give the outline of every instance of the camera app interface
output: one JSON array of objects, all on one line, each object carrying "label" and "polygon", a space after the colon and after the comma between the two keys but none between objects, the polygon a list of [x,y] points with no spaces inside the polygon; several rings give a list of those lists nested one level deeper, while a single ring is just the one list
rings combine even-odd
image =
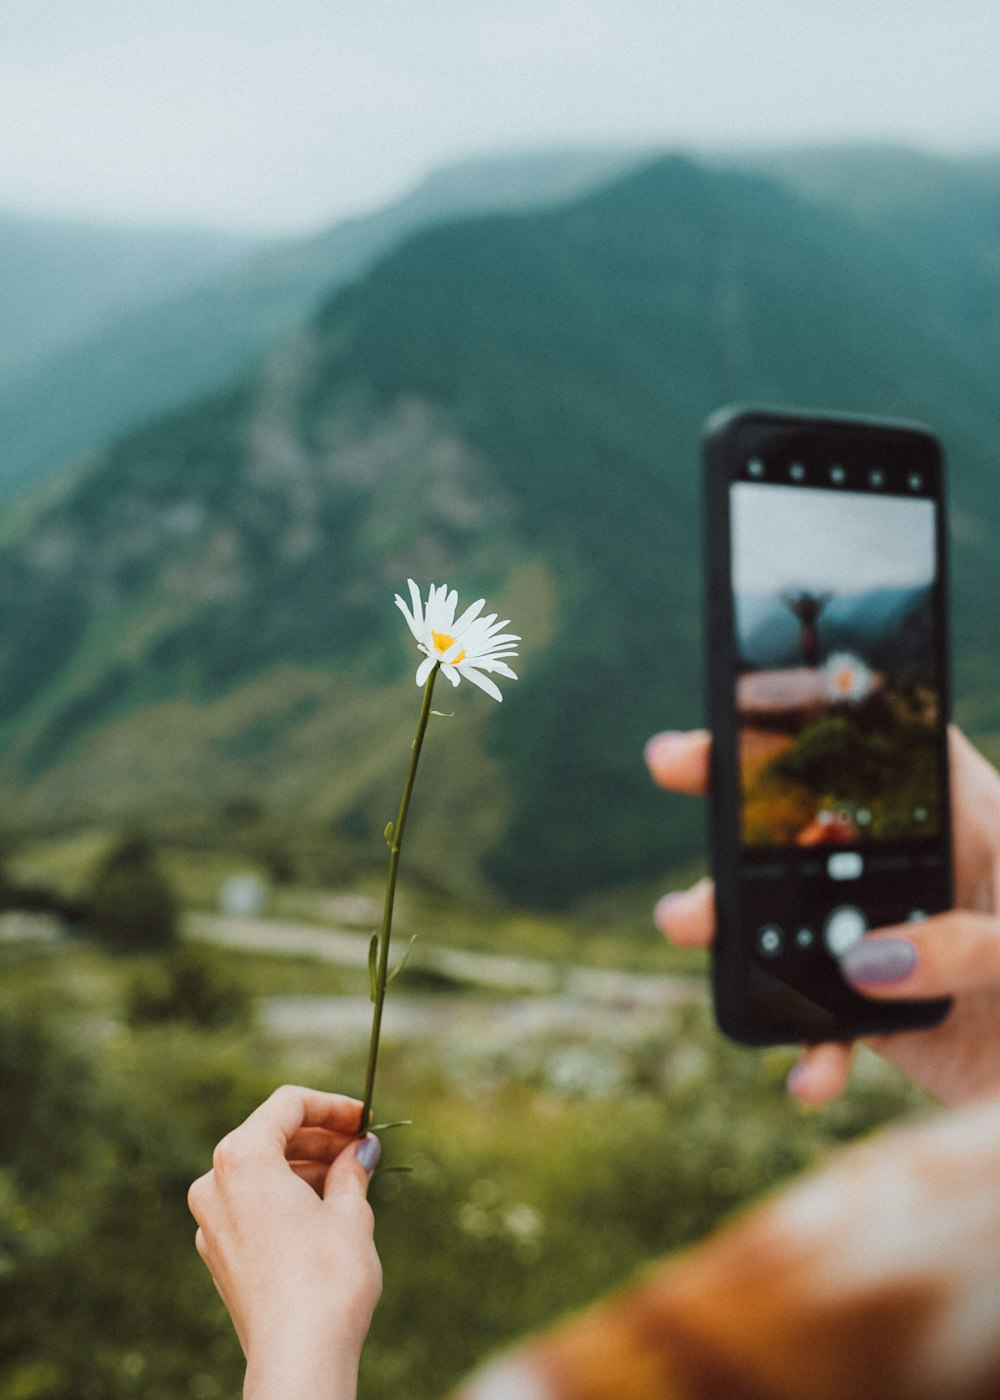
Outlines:
[{"label": "camera app interface", "polygon": [[939,746],[942,705],[935,618],[936,553],[935,502],[927,497],[742,481],[731,486],[732,558],[737,660],[736,692],[742,796],[741,839],[744,847],[834,847],[929,839],[940,835],[942,821]]}]

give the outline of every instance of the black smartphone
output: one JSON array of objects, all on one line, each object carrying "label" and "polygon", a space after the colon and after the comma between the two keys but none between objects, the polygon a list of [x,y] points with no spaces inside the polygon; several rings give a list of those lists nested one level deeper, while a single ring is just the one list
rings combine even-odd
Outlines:
[{"label": "black smartphone", "polygon": [[729,408],[710,417],[703,438],[706,593],[707,715],[713,734],[710,788],[711,855],[718,904],[713,980],[717,1020],[728,1036],[752,1045],[818,1041],[931,1026],[947,1013],[948,999],[881,1003],[856,992],[842,976],[838,960],[869,930],[951,908],[952,890],[947,724],[949,707],[944,470],[940,444],[926,428],[913,424],[753,408]]}]

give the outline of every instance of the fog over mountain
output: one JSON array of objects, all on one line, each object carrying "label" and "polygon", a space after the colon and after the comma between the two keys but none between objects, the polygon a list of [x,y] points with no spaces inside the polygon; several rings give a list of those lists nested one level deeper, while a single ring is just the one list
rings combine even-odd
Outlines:
[{"label": "fog over mountain", "polygon": [[135,228],[27,216],[0,209],[0,396],[11,392],[51,357],[80,342],[89,342],[125,315],[156,305],[204,283],[262,246],[261,238],[221,234],[192,229]]}]

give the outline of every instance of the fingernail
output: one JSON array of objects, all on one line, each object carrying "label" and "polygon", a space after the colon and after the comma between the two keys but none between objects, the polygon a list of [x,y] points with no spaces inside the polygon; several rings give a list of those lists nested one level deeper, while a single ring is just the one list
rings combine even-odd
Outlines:
[{"label": "fingernail", "polygon": [[809,1077],[808,1066],[805,1062],[799,1061],[793,1068],[789,1074],[786,1081],[786,1087],[788,1091],[794,1095],[798,1092],[803,1083],[807,1082]]},{"label": "fingernail", "polygon": [[356,1160],[370,1176],[379,1160],[381,1152],[381,1144],[378,1138],[372,1134],[368,1134],[359,1141],[355,1148]]},{"label": "fingernail", "polygon": [[644,757],[647,765],[653,766],[658,755],[671,746],[681,737],[681,732],[671,730],[658,733],[650,738],[644,746]]},{"label": "fingernail", "polygon": [[655,925],[663,931],[669,931],[672,916],[683,903],[687,897],[684,891],[674,891],[665,895],[658,900],[654,907],[653,916]]},{"label": "fingernail", "polygon": [[845,953],[840,960],[840,966],[846,978],[853,983],[864,985],[885,985],[901,981],[910,975],[916,967],[917,955],[915,946],[904,938],[873,938],[864,939]]}]

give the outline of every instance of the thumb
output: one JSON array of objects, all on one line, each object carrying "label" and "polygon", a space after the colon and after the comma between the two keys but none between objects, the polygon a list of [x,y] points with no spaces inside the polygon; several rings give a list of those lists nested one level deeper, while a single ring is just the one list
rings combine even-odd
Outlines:
[{"label": "thumb", "polygon": [[371,1133],[344,1148],[332,1163],[327,1174],[321,1210],[323,1229],[331,1252],[329,1261],[341,1300],[346,1304],[348,1320],[352,1319],[359,1351],[382,1288],[382,1270],[374,1240],[375,1218],[367,1196],[368,1184],[380,1152],[380,1143]]},{"label": "thumb", "polygon": [[959,993],[1000,982],[1000,921],[988,915],[962,910],[953,910],[921,921],[887,929],[865,937],[840,959],[841,970],[849,981],[869,996],[886,998],[926,998]]},{"label": "thumb", "polygon": [[372,1174],[378,1162],[381,1152],[381,1143],[374,1134],[369,1133],[345,1148],[333,1161],[326,1176],[324,1191],[324,1199],[342,1195],[365,1195]]}]

